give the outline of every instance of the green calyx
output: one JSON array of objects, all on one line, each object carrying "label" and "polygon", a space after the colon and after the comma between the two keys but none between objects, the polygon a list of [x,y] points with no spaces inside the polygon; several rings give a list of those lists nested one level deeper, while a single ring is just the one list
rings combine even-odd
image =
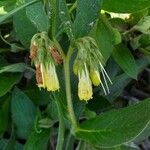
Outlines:
[{"label": "green calyx", "polygon": [[31,45],[30,52],[31,53],[33,46],[36,47],[36,52],[33,53],[36,53],[34,58],[33,59],[31,58],[33,63],[36,64],[42,63],[45,64],[50,63],[54,63],[54,61],[51,54],[51,48],[55,47],[54,46],[54,43],[50,40],[47,33],[45,32],[40,32],[42,33],[38,33],[34,35],[31,41]]},{"label": "green calyx", "polygon": [[87,36],[82,38],[77,39],[77,41],[75,43],[77,50],[78,48],[77,56],[74,62],[73,69],[73,70],[75,74],[76,75],[77,75],[79,71],[83,68],[83,64],[86,64],[89,70],[93,69],[93,68],[97,70],[98,70],[99,63],[103,64],[103,57],[97,45],[95,40],[91,37]]}]

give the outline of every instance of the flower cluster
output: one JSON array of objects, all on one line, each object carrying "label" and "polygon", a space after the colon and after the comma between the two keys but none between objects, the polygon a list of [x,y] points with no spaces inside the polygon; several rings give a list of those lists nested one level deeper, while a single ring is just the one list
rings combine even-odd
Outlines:
[{"label": "flower cluster", "polygon": [[[78,95],[80,99],[80,100],[84,100],[87,101],[91,99],[92,99],[93,92],[92,91],[92,83],[94,86],[98,86],[101,84],[102,87],[105,94],[105,95],[109,93],[110,93],[109,88],[107,82],[108,80],[112,85],[112,83],[108,75],[103,66],[103,58],[101,53],[94,39],[90,37],[83,37],[85,38],[81,38],[76,41],[76,46],[78,50],[77,56],[75,60],[73,68],[75,75],[78,75],[79,80],[78,87]],[[104,83],[103,85],[103,82],[101,80],[100,72],[101,72]]]},{"label": "flower cluster", "polygon": [[49,91],[54,91],[59,90],[59,83],[56,71],[56,69],[55,65],[60,64],[62,63],[62,59],[60,54],[57,49],[53,43],[48,37],[47,33],[44,32],[34,35],[31,41],[30,56],[30,57],[36,68],[36,76],[37,84],[39,88],[45,88]]}]

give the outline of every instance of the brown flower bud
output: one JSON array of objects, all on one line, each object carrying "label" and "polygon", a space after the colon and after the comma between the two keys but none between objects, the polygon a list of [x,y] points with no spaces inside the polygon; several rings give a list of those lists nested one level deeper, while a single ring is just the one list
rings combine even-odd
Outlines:
[{"label": "brown flower bud", "polygon": [[30,57],[32,60],[36,58],[37,56],[37,47],[34,42],[31,46],[30,53]]},{"label": "brown flower bud", "polygon": [[57,64],[61,64],[63,62],[62,58],[60,54],[56,48],[50,48],[50,51],[54,60]]},{"label": "brown flower bud", "polygon": [[36,76],[37,84],[39,85],[43,84],[42,78],[41,67],[40,69],[40,65],[39,63],[36,67]]}]

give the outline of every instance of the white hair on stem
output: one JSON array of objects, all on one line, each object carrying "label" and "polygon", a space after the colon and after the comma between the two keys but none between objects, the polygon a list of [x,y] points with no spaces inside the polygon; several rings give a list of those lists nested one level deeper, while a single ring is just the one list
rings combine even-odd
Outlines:
[{"label": "white hair on stem", "polygon": [[102,70],[102,74],[106,87],[108,93],[107,94],[111,93],[110,92],[107,82],[106,77],[105,79],[105,75],[102,69],[101,72]]},{"label": "white hair on stem", "polygon": [[107,95],[107,93],[104,86],[102,82],[101,81],[101,85],[103,89],[105,95]]},{"label": "white hair on stem", "polygon": [[99,62],[100,66],[107,78],[111,84],[113,84],[110,78],[104,68],[102,64],[100,63],[102,62]]}]

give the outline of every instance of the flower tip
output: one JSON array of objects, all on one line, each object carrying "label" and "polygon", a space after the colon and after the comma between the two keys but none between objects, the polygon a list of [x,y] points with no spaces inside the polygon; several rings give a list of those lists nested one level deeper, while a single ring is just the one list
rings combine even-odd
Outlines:
[{"label": "flower tip", "polygon": [[99,86],[101,82],[100,75],[98,71],[96,70],[92,71],[90,71],[90,77],[92,82],[94,86]]},{"label": "flower tip", "polygon": [[79,76],[78,91],[78,95],[80,100],[84,100],[87,101],[91,99],[92,99],[93,92],[92,89],[92,85],[91,81],[89,77],[89,74],[87,68],[84,69],[86,70],[82,70],[81,75],[79,72]]}]

